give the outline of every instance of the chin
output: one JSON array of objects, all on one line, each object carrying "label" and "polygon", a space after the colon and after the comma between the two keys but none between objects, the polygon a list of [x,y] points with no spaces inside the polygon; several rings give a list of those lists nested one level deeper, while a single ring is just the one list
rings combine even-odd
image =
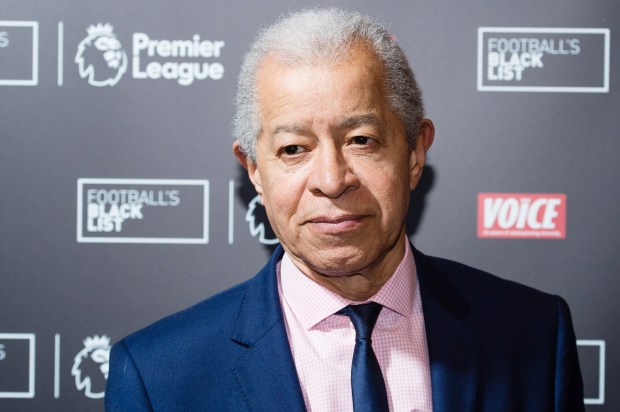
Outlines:
[{"label": "chin", "polygon": [[328,247],[330,251],[324,250],[320,250],[310,255],[306,254],[306,256],[313,256],[311,260],[302,257],[307,266],[319,273],[330,276],[345,276],[361,272],[372,264],[371,255],[367,250],[363,249],[347,247],[333,247]]}]

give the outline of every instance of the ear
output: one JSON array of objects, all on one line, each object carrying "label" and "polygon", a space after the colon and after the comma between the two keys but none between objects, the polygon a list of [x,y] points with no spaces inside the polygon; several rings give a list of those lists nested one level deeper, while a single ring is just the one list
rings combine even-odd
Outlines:
[{"label": "ear", "polygon": [[261,196],[261,202],[262,200],[263,191],[262,186],[262,182],[260,177],[260,173],[255,162],[249,158],[247,156],[243,151],[239,143],[236,140],[233,144],[233,152],[235,156],[243,168],[248,171],[248,176],[258,194]]},{"label": "ear", "polygon": [[415,148],[410,153],[410,190],[413,190],[419,183],[425,163],[426,153],[432,145],[434,138],[434,126],[431,120],[427,119],[423,119],[421,123],[420,133],[417,137]]}]

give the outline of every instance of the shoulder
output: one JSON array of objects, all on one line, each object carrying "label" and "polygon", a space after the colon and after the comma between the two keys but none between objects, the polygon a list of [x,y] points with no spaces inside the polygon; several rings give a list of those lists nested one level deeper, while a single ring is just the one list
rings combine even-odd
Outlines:
[{"label": "shoulder", "polygon": [[558,297],[523,284],[510,280],[502,278],[494,274],[457,262],[443,258],[427,256],[422,257],[426,262],[427,267],[430,267],[433,273],[441,272],[460,292],[467,296],[478,298],[484,298],[492,300],[502,300],[510,296],[517,299],[523,298],[546,301],[550,299],[555,301]]},{"label": "shoulder", "polygon": [[562,298],[533,288],[448,259],[426,256],[416,251],[416,260],[418,264],[423,303],[425,298],[438,299],[464,314],[467,319],[488,322],[487,327],[495,322],[515,325],[519,324],[532,326],[556,324],[562,316],[569,316],[568,307]]},{"label": "shoulder", "polygon": [[139,352],[163,351],[170,350],[180,345],[187,345],[193,342],[204,342],[207,337],[213,342],[214,339],[229,339],[232,333],[234,322],[238,315],[240,304],[250,281],[246,281],[229,289],[219,293],[188,308],[165,317],[150,325],[129,335],[122,340],[124,346],[132,353]]},{"label": "shoulder", "polygon": [[[576,348],[576,340],[568,307],[562,298],[535,289],[450,260],[426,256],[415,250],[415,257],[431,359],[446,355],[446,349],[470,344],[477,354],[478,394],[481,404],[498,405],[509,405],[529,399],[531,403],[522,403],[549,409],[556,402],[556,409],[568,410],[561,405],[582,405],[581,384]],[[456,341],[457,345],[446,344],[446,340]]]},{"label": "shoulder", "polygon": [[226,357],[220,352],[225,352],[229,355],[234,356],[235,346],[231,346],[231,339],[240,320],[248,310],[259,318],[267,316],[278,304],[276,275],[276,266],[283,252],[279,247],[273,254],[270,260],[255,276],[240,284],[217,294],[191,307],[168,316],[128,336],[119,342],[134,358],[134,361],[139,361],[138,357],[145,359],[155,359],[159,356],[176,362],[186,354],[207,353],[218,360]]},{"label": "shoulder", "polygon": [[153,409],[172,410],[205,410],[206,403],[218,410],[238,410],[243,399],[233,396],[236,389],[232,368],[243,353],[243,346],[234,343],[231,338],[248,290],[258,277],[249,280],[184,310],[166,317],[124,338],[112,347],[106,393],[106,411],[144,410],[143,405],[152,404]]},{"label": "shoulder", "polygon": [[[241,354],[241,347],[232,343],[231,338],[242,301],[251,280],[218,294],[184,310],[166,317],[128,336],[113,345],[111,350],[106,395],[106,404],[111,410],[141,410],[126,405],[141,405],[151,402],[160,405],[178,405],[203,399],[207,392],[204,388],[205,382],[210,386],[210,390],[225,393],[235,386],[230,370],[232,365]],[[200,397],[188,398],[185,393],[201,393]],[[178,410],[198,410],[202,409],[187,406]],[[116,409],[112,407],[117,404],[121,405]]]}]

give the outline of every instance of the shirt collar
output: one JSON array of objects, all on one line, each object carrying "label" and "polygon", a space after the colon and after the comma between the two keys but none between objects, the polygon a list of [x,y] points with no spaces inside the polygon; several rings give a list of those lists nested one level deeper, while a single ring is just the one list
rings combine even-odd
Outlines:
[{"label": "shirt collar", "polygon": [[[289,306],[293,314],[304,328],[308,330],[346,306],[350,304],[366,303],[351,301],[335,293],[320,285],[305,275],[296,267],[288,254],[284,253],[278,272],[280,278],[283,298]],[[404,256],[393,274],[378,292],[367,300],[378,303],[402,316],[408,317],[412,315],[417,282],[415,263],[407,238]]]}]

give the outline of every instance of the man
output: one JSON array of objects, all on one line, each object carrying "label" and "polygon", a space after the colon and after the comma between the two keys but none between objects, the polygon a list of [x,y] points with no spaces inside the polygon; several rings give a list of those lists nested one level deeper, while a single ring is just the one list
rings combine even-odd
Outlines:
[{"label": "man", "polygon": [[117,342],[112,351],[106,401],[107,411],[200,411],[204,410],[319,411],[570,411],[583,410],[582,387],[570,314],[563,300],[450,261],[426,257],[410,246],[404,228],[410,193],[418,184],[435,129],[430,120],[424,119],[420,94],[404,54],[390,35],[373,20],[351,13],[330,9],[291,14],[261,33],[244,60],[238,90],[234,153],[249,175],[265,207],[273,230],[282,244],[266,267],[250,280]]}]

